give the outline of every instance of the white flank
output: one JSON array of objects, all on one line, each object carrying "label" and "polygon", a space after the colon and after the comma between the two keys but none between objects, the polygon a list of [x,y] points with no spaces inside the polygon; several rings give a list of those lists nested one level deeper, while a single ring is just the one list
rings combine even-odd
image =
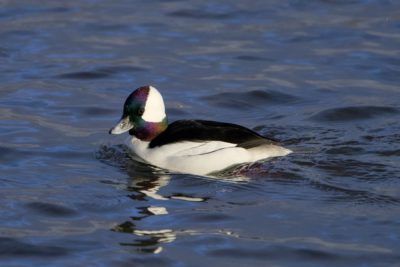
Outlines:
[{"label": "white flank", "polygon": [[166,117],[165,110],[164,102],[162,97],[158,90],[154,87],[150,86],[149,88],[150,88],[145,107],[144,115],[143,113],[142,117],[145,121],[152,122],[160,122]]},{"label": "white flank", "polygon": [[249,149],[238,147],[234,144],[225,142],[217,141],[193,142],[188,141],[175,143],[149,149],[148,146],[149,142],[145,142],[135,138],[129,138],[127,144],[140,158],[153,165],[170,170],[183,173],[187,173],[199,175],[204,175],[224,169],[237,164],[248,163],[272,157],[283,156],[292,152],[282,147],[274,145],[266,145]]}]

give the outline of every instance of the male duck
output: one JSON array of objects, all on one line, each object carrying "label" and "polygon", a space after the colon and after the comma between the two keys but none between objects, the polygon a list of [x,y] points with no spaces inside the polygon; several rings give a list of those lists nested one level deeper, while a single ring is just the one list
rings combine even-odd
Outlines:
[{"label": "male duck", "polygon": [[227,123],[203,120],[178,120],[168,125],[163,99],[158,90],[151,86],[142,86],[129,95],[124,104],[122,117],[118,124],[109,131],[110,134],[120,134],[128,131],[132,137],[128,141],[129,148],[139,157],[147,163],[169,170],[200,175],[205,175],[222,170],[234,165],[253,162],[267,158],[287,155],[293,151],[282,147],[251,130],[239,125]]}]

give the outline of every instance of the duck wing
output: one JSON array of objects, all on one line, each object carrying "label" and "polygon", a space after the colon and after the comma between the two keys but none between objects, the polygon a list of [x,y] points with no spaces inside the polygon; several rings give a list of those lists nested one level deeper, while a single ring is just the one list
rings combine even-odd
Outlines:
[{"label": "duck wing", "polygon": [[245,127],[239,125],[228,123],[204,120],[179,120],[168,125],[167,129],[160,134],[150,142],[149,147],[152,148],[159,146],[186,141],[198,142],[211,141],[220,141],[234,144],[238,147],[246,148],[246,149],[264,145],[276,144],[275,140],[268,139]]}]

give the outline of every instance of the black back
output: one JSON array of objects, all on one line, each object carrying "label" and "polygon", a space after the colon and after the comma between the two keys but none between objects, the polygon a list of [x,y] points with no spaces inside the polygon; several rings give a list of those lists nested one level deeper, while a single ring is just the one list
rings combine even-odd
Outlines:
[{"label": "black back", "polygon": [[150,148],[183,141],[200,141],[215,140],[237,144],[238,147],[249,148],[267,144],[275,144],[275,141],[268,139],[249,129],[239,125],[234,124],[203,120],[179,120],[168,125],[167,129],[160,134],[150,142],[149,146]]}]

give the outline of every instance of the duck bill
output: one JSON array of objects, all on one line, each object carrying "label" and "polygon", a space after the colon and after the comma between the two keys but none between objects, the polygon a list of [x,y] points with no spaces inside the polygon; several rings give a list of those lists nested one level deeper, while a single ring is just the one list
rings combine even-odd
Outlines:
[{"label": "duck bill", "polygon": [[117,124],[117,125],[109,130],[109,134],[121,134],[128,131],[134,127],[133,123],[129,120],[129,116],[125,116],[127,117],[123,117]]}]

